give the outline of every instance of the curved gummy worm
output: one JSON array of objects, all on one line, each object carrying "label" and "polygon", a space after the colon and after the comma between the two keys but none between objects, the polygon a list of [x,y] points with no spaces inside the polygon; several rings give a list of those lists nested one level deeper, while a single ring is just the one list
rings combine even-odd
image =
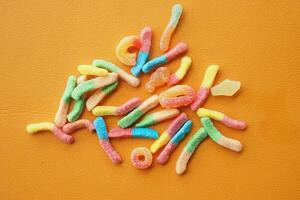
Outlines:
[{"label": "curved gummy worm", "polygon": [[214,81],[216,76],[219,69],[219,66],[217,65],[210,65],[206,70],[201,86],[198,92],[196,100],[190,105],[190,108],[194,111],[195,111],[204,104],[210,93],[210,89]]},{"label": "curved gummy worm", "polygon": [[146,115],[140,122],[135,125],[135,127],[143,127],[153,125],[165,120],[167,120],[178,116],[180,112],[178,109],[166,109]]},{"label": "curved gummy worm", "polygon": [[86,104],[87,109],[90,111],[98,104],[107,96],[115,90],[118,86],[118,81],[115,82],[100,89],[96,91],[87,99]]},{"label": "curved gummy worm", "polygon": [[120,120],[119,119],[118,126],[122,128],[126,128],[132,124],[136,121],[147,112],[152,109],[156,107],[158,104],[158,95],[153,95],[147,99],[140,105],[132,111],[127,115]]},{"label": "curved gummy worm", "polygon": [[142,103],[141,99],[136,97],[135,97],[126,102],[120,106],[96,106],[92,111],[92,113],[96,116],[104,116],[109,115],[120,116],[124,115],[128,113],[134,109]]},{"label": "curved gummy worm", "polygon": [[152,153],[145,147],[138,147],[134,149],[131,154],[131,161],[134,167],[138,168],[139,169],[145,169],[151,166],[152,162]]},{"label": "curved gummy worm", "polygon": [[167,51],[169,48],[171,38],[173,33],[177,26],[179,20],[181,16],[183,8],[182,5],[178,4],[175,4],[172,9],[172,11],[171,15],[170,20],[164,31],[162,37],[161,35],[160,44],[160,49],[163,51]]},{"label": "curved gummy worm", "polygon": [[139,75],[142,71],[142,69],[143,65],[147,62],[150,52],[151,43],[152,31],[151,27],[145,27],[141,32],[140,36],[141,46],[141,47],[139,51],[136,63],[136,65],[131,68],[131,73],[135,76],[139,76]]},{"label": "curved gummy worm", "polygon": [[118,77],[118,74],[116,73],[109,73],[107,76],[103,77],[99,77],[86,81],[79,85],[73,90],[72,94],[72,98],[76,100],[80,99],[81,96],[86,93],[92,90],[94,90],[111,84],[117,81]]},{"label": "curved gummy worm", "polygon": [[40,123],[36,123],[27,125],[26,129],[29,134],[31,134],[42,131],[49,131],[53,133],[53,135],[61,141],[65,143],[70,144],[74,143],[74,137],[67,134],[61,129],[54,124],[49,122],[42,122]]},{"label": "curved gummy worm", "polygon": [[224,136],[216,129],[209,117],[202,117],[200,121],[211,139],[218,144],[224,147],[238,152],[242,150],[242,144],[237,140],[231,139]]},{"label": "curved gummy worm", "polygon": [[128,51],[129,48],[134,47],[140,50],[141,44],[139,37],[134,35],[132,35],[124,38],[123,38],[117,46],[116,49],[116,55],[119,61],[124,64],[127,65],[132,66],[136,64],[136,61],[137,53],[135,52],[132,53]]},{"label": "curved gummy worm", "polygon": [[184,123],[188,121],[188,118],[186,114],[184,113],[182,113],[178,116],[171,122],[166,131],[164,131],[158,139],[151,145],[150,149],[152,153],[156,153],[162,146],[166,145],[169,141],[176,133],[182,126]]},{"label": "curved gummy worm", "polygon": [[[72,111],[68,113],[67,118],[69,122],[73,122],[77,120],[81,115],[84,109],[85,104],[86,100],[86,94],[84,94],[80,99],[76,100],[75,101]],[[87,80],[87,76],[86,75],[82,75],[77,78],[77,85],[81,84],[82,83]]]},{"label": "curved gummy worm", "polygon": [[108,71],[105,69],[99,68],[92,65],[79,65],[77,68],[80,74],[85,75],[103,76],[107,76],[108,75]]},{"label": "curved gummy worm", "polygon": [[111,129],[108,134],[110,138],[127,138],[131,137],[136,138],[140,138],[157,139],[158,137],[158,133],[156,130],[149,128],[127,128],[123,129],[118,127],[117,128]]},{"label": "curved gummy worm", "polygon": [[120,76],[120,78],[127,82],[128,84],[134,87],[138,87],[140,83],[140,80],[134,76],[133,76],[122,69],[116,65],[108,61],[102,59],[98,59],[93,61],[93,65],[97,67],[103,68],[116,73]]},{"label": "curved gummy worm", "polygon": [[164,164],[167,162],[170,156],[170,155],[179,144],[190,131],[192,127],[192,121],[190,120],[188,120],[180,129],[176,134],[169,142],[165,147],[162,152],[161,152],[157,158],[157,161],[158,163],[163,165]]},{"label": "curved gummy worm", "polygon": [[186,106],[190,104],[195,100],[196,96],[195,91],[190,86],[184,85],[176,85],[163,92],[159,95],[159,101],[162,107],[167,108],[174,108],[182,106]]},{"label": "curved gummy worm", "polygon": [[93,132],[95,129],[93,123],[89,120],[85,119],[82,119],[78,120],[74,122],[65,124],[62,129],[66,134],[68,134],[72,133],[77,130],[80,129],[85,128],[89,130],[91,132]]},{"label": "curved gummy worm", "polygon": [[207,134],[204,128],[200,128],[191,138],[186,145],[182,151],[180,155],[177,160],[176,165],[176,172],[177,174],[181,174],[185,172],[187,167],[188,162],[190,158],[198,146],[203,140],[207,138],[208,135]]},{"label": "curved gummy worm", "polygon": [[149,61],[142,67],[142,71],[145,73],[147,73],[153,70],[157,67],[163,64],[165,64],[176,58],[179,55],[187,51],[188,49],[188,47],[186,43],[180,42],[182,43],[178,43],[175,47],[171,49],[166,53],[165,54],[153,59],[154,60]]},{"label": "curved gummy worm", "polygon": [[112,146],[109,141],[106,124],[103,118],[101,117],[97,117],[94,121],[93,123],[96,130],[97,135],[101,146],[107,155],[114,164],[118,164],[122,162],[122,159],[120,155],[116,152]]},{"label": "curved gummy worm", "polygon": [[220,112],[207,109],[203,108],[199,108],[197,111],[197,115],[200,117],[209,117],[215,120],[219,121],[225,125],[232,128],[242,130],[246,128],[247,126],[246,122],[234,119],[231,118]]},{"label": "curved gummy worm", "polygon": [[58,127],[62,127],[66,122],[67,118],[67,114],[69,107],[71,99],[71,96],[72,92],[76,86],[76,77],[74,76],[69,76],[67,82],[66,87],[64,91],[63,95],[61,98],[59,107],[57,112],[55,116],[55,123]]},{"label": "curved gummy worm", "polygon": [[180,66],[174,74],[170,75],[168,85],[171,86],[176,84],[181,80],[183,79],[190,67],[192,62],[192,59],[190,57],[186,56],[185,56],[181,59],[181,63]]}]

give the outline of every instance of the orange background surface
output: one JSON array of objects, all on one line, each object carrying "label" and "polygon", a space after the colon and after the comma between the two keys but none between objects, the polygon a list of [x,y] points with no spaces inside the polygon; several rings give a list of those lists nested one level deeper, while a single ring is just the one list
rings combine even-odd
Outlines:
[{"label": "orange background surface", "polygon": [[[113,145],[125,161],[118,166],[112,164],[98,144],[96,135],[83,130],[74,134],[76,142],[72,145],[67,145],[60,142],[50,133],[46,132],[34,135],[28,135],[25,130],[26,124],[43,121],[53,121],[66,80],[67,76],[71,74],[78,75],[76,68],[78,64],[90,64],[94,58],[105,58],[129,71],[129,68],[120,64],[116,58],[115,47],[122,38],[128,35],[138,34],[143,27],[151,26],[154,31],[151,58],[160,55],[159,39],[169,19],[170,11],[174,1],[113,1],[109,0],[93,1],[2,1],[0,3],[0,49],[1,69],[0,90],[1,94],[0,105],[1,140],[0,151],[0,199],[150,199],[300,199],[299,124],[300,32],[300,4],[298,0],[270,1],[266,0],[244,1],[237,0],[211,1],[182,1],[184,13],[172,41],[172,46],[181,41],[187,42],[189,46],[188,54],[193,60],[192,67],[182,83],[198,88],[206,68],[210,64],[219,64],[221,68],[216,80],[216,84],[225,79],[239,80],[243,83],[240,92],[234,97],[210,97],[204,107],[221,111],[235,118],[246,120],[250,126],[243,132],[228,128],[217,122],[215,124],[224,135],[240,140],[244,146],[244,152],[237,153],[224,149],[208,139],[201,144],[189,164],[187,173],[179,177],[175,172],[176,159],[192,134],[187,137],[172,155],[168,163],[164,167],[154,163],[150,169],[145,171],[137,170],[131,165],[130,156],[132,149],[138,146],[150,146],[153,141],[140,139],[111,140]],[[150,75],[143,75],[141,88],[135,89],[122,81],[117,91],[103,101],[104,105],[118,105],[132,97],[138,96],[145,100],[149,95],[144,88]],[[191,110],[183,109],[194,122],[192,133],[200,127],[199,119]],[[118,117],[107,117],[108,128],[116,127]],[[170,120],[153,127],[161,132],[167,127]],[[167,65],[173,71],[179,66],[180,58]],[[85,112],[83,118],[95,119],[90,113]],[[158,93],[167,88],[163,86]]]}]

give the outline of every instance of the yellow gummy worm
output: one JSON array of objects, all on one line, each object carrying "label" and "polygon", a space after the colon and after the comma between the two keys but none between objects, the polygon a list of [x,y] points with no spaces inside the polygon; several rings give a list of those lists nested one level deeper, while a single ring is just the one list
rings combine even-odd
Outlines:
[{"label": "yellow gummy worm", "polygon": [[167,144],[171,138],[170,137],[167,132],[165,132],[151,145],[150,149],[152,153],[156,153],[158,150],[159,149],[163,146]]},{"label": "yellow gummy worm", "polygon": [[80,74],[85,75],[103,76],[107,76],[109,72],[105,69],[99,68],[92,65],[79,65],[77,68]]},{"label": "yellow gummy worm", "polygon": [[219,121],[220,121],[224,118],[224,114],[220,112],[217,111],[213,111],[208,109],[203,108],[199,108],[197,111],[197,115],[200,117],[206,117],[206,116],[216,120]]},{"label": "yellow gummy worm", "polygon": [[52,123],[48,122],[43,122],[39,123],[36,123],[27,125],[26,129],[28,133],[32,134],[40,131],[46,131],[51,130],[56,126]]},{"label": "yellow gummy worm", "polygon": [[210,65],[206,70],[203,81],[202,82],[201,87],[204,88],[209,88],[211,87],[213,83],[217,73],[219,69],[219,65]]},{"label": "yellow gummy worm", "polygon": [[181,63],[179,68],[175,73],[176,77],[181,80],[185,75],[191,65],[192,61],[192,59],[190,57],[186,56],[185,56],[181,59]]},{"label": "yellow gummy worm", "polygon": [[115,106],[96,106],[92,111],[93,115],[98,116],[113,115],[117,115],[117,107]]}]

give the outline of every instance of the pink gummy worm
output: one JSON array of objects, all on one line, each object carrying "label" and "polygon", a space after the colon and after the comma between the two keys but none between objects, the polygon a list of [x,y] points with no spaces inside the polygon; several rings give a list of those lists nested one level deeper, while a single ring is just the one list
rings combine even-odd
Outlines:
[{"label": "pink gummy worm", "polygon": [[200,88],[197,95],[196,100],[191,104],[190,108],[194,111],[195,111],[204,104],[210,93],[210,89],[208,88]]},{"label": "pink gummy worm", "polygon": [[168,160],[170,156],[170,155],[178,145],[176,144],[171,143],[173,142],[169,142],[165,147],[164,149],[157,158],[157,162],[162,165],[165,164]]},{"label": "pink gummy worm", "polygon": [[117,127],[118,128],[114,128],[110,130],[108,134],[109,138],[126,138],[131,137],[132,133],[132,129],[130,128],[125,128],[125,129]]},{"label": "pink gummy worm", "polygon": [[60,140],[65,143],[70,144],[74,143],[74,137],[65,133],[64,131],[63,133],[63,130],[55,126],[52,131],[55,137],[56,137]]},{"label": "pink gummy worm", "polygon": [[69,134],[77,130],[82,128],[86,128],[91,132],[93,132],[95,129],[93,123],[89,120],[85,119],[81,119],[79,120],[78,120],[74,122],[66,124],[63,127],[63,131],[68,134]]},{"label": "pink gummy worm", "polygon": [[180,42],[182,43],[178,43],[175,47],[168,51],[165,55],[167,58],[167,60],[168,62],[175,58],[180,54],[188,50],[188,47],[186,43]]},{"label": "pink gummy worm", "polygon": [[184,113],[182,113],[174,119],[171,123],[166,131],[168,134],[171,139],[177,132],[186,121],[188,121],[188,118],[186,114]]},{"label": "pink gummy worm", "polygon": [[226,116],[224,116],[222,120],[220,121],[224,124],[229,127],[241,130],[245,129],[247,126],[246,122],[238,120],[236,120]]},{"label": "pink gummy worm", "polygon": [[134,98],[130,99],[130,100],[126,102],[122,105],[118,107],[116,113],[117,111],[118,115],[124,115],[131,111],[141,104],[142,102],[140,98]]},{"label": "pink gummy worm", "polygon": [[109,141],[110,140],[100,139],[99,142],[101,146],[109,158],[113,163],[118,164],[122,162],[122,159],[118,153],[114,150]]},{"label": "pink gummy worm", "polygon": [[141,46],[140,51],[147,52],[151,51],[150,50],[151,44],[152,31],[151,27],[145,27],[141,32],[140,37],[141,42]]},{"label": "pink gummy worm", "polygon": [[176,75],[177,74],[173,74],[169,76],[169,79],[168,86],[171,86],[176,84],[180,81]]}]

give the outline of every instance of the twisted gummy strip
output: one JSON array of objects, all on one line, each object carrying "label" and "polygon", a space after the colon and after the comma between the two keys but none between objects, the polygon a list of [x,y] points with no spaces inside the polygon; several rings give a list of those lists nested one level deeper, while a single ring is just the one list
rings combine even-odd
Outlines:
[{"label": "twisted gummy strip", "polygon": [[195,111],[204,104],[210,93],[210,89],[213,83],[219,69],[219,66],[217,65],[210,65],[206,70],[201,86],[198,92],[196,100],[190,105],[190,108],[194,111]]},{"label": "twisted gummy strip", "polygon": [[64,132],[60,128],[56,126],[52,123],[48,122],[42,122],[40,123],[36,123],[27,125],[26,129],[29,134],[31,134],[42,131],[49,131],[53,133],[53,135],[61,141],[65,143],[70,144],[74,143],[74,137],[69,135]]},{"label": "twisted gummy strip", "polygon": [[86,93],[92,90],[94,90],[111,84],[117,81],[118,77],[118,74],[116,73],[110,73],[105,77],[99,77],[86,81],[79,85],[73,90],[72,94],[72,98],[76,100],[80,99],[81,96]]},{"label": "twisted gummy strip", "polygon": [[95,116],[104,116],[109,115],[120,116],[124,115],[128,113],[134,109],[142,103],[141,99],[136,97],[129,100],[120,106],[98,106],[93,109],[92,112]]},{"label": "twisted gummy strip", "polygon": [[169,142],[165,147],[164,149],[157,158],[157,162],[162,165],[166,163],[167,162],[169,158],[171,153],[176,149],[179,144],[190,131],[192,127],[192,121],[190,120],[188,120],[180,129],[176,134]]},{"label": "twisted gummy strip", "polygon": [[108,71],[105,69],[99,68],[92,65],[79,65],[77,68],[80,74],[85,75],[103,76],[107,76],[108,75]]},{"label": "twisted gummy strip", "polygon": [[81,119],[74,122],[70,123],[64,125],[62,129],[66,134],[70,134],[79,129],[86,128],[91,132],[92,132],[96,129],[95,128],[93,124],[90,120],[85,119]]},{"label": "twisted gummy strip", "polygon": [[193,154],[196,149],[201,142],[208,136],[204,128],[200,128],[191,138],[182,151],[180,155],[177,160],[176,165],[176,172],[177,174],[181,174],[185,172],[190,158]]},{"label": "twisted gummy strip", "polygon": [[122,69],[116,65],[108,61],[102,59],[98,59],[93,61],[93,65],[97,67],[103,68],[110,71],[117,73],[120,77],[122,79],[128,83],[130,85],[134,87],[138,87],[140,83],[140,80],[134,76],[133,76]]},{"label": "twisted gummy strip", "polygon": [[140,50],[139,51],[136,64],[131,69],[131,73],[135,76],[139,76],[139,75],[142,71],[143,64],[144,65],[147,61],[149,56],[151,44],[152,31],[151,27],[145,27],[141,32],[140,36],[141,46]]},{"label": "twisted gummy strip", "polygon": [[153,95],[147,99],[140,105],[132,111],[126,116],[119,120],[118,125],[118,126],[122,128],[126,128],[132,124],[136,121],[143,115],[147,112],[152,109],[158,105],[158,95]]},{"label": "twisted gummy strip", "polygon": [[209,117],[218,121],[219,121],[225,125],[232,128],[242,130],[246,128],[247,126],[246,122],[234,119],[231,118],[220,112],[207,109],[203,108],[199,108],[197,111],[197,115],[200,117]]},{"label": "twisted gummy strip", "polygon": [[135,125],[135,127],[144,127],[156,124],[162,121],[170,119],[178,116],[180,112],[178,109],[166,109],[146,115],[142,120]]},{"label": "twisted gummy strip", "polygon": [[[86,100],[86,94],[83,95],[79,98],[81,99],[75,100],[75,102],[72,111],[68,113],[67,118],[69,122],[73,122],[77,120],[83,112]],[[85,75],[83,75],[77,78],[77,85],[78,85],[82,83],[87,80],[87,76]]]},{"label": "twisted gummy strip", "polygon": [[231,139],[224,136],[216,129],[209,117],[202,117],[200,121],[211,139],[218,144],[224,147],[238,152],[242,150],[242,144],[237,140]]},{"label": "twisted gummy strip", "polygon": [[174,119],[170,124],[166,131],[164,131],[162,135],[151,145],[150,149],[152,153],[156,153],[162,146],[166,145],[169,141],[177,132],[182,126],[184,123],[188,121],[187,115],[184,113],[182,113]]},{"label": "twisted gummy strip", "polygon": [[177,57],[179,55],[187,51],[188,49],[188,47],[186,43],[180,42],[175,47],[171,49],[163,55],[160,56],[149,61],[142,67],[142,71],[145,73],[147,73],[153,70],[157,67],[161,65],[165,64],[171,61]]},{"label": "twisted gummy strip", "polygon": [[122,158],[120,156],[114,149],[110,143],[108,136],[106,125],[104,119],[101,117],[97,117],[94,121],[93,123],[96,130],[97,135],[101,146],[107,155],[114,164],[118,164],[122,162]]},{"label": "twisted gummy strip", "polygon": [[169,48],[171,38],[173,33],[177,26],[179,20],[181,16],[183,8],[182,5],[178,4],[175,4],[172,9],[172,11],[171,15],[170,20],[161,37],[160,42],[160,49],[163,51],[167,51]]},{"label": "twisted gummy strip", "polygon": [[71,95],[73,91],[76,86],[76,77],[74,76],[69,76],[67,82],[65,90],[62,97],[61,98],[58,110],[55,116],[55,123],[58,127],[62,127],[66,122],[67,118],[67,114],[71,99]]},{"label": "twisted gummy strip", "polygon": [[181,59],[181,63],[180,66],[175,73],[170,75],[168,85],[171,86],[176,84],[181,80],[183,79],[190,67],[192,62],[191,58],[187,56],[185,56]]},{"label": "twisted gummy strip", "polygon": [[127,128],[123,129],[118,127],[117,128],[111,129],[108,134],[109,137],[112,138],[130,138],[128,137],[136,138],[140,138],[157,139],[158,137],[158,133],[156,130],[149,128]]}]

